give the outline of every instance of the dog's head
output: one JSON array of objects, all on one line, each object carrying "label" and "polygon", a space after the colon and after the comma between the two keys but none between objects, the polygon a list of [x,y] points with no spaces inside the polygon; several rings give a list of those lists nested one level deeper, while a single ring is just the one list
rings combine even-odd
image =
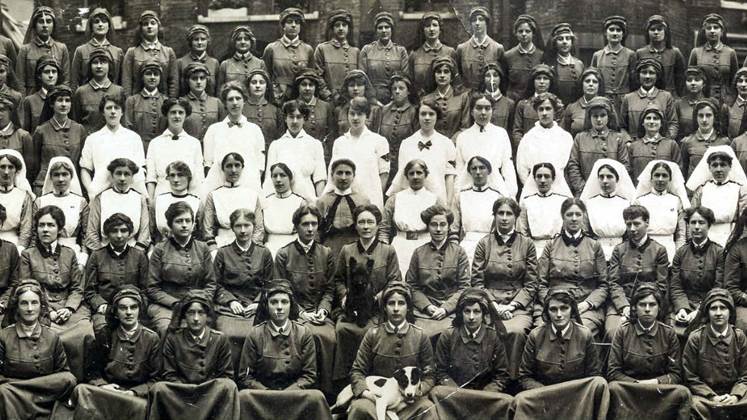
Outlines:
[{"label": "dog's head", "polygon": [[413,403],[419,391],[421,382],[421,370],[417,367],[410,366],[399,369],[393,373],[393,377],[398,381],[399,388],[405,402],[409,404]]}]

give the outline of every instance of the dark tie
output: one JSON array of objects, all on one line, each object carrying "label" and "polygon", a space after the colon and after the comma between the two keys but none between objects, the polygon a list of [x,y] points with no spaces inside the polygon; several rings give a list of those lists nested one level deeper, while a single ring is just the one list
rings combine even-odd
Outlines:
[{"label": "dark tie", "polygon": [[229,120],[228,125],[229,129],[230,128],[234,126],[238,126],[240,128],[242,127],[242,123],[240,122],[230,122]]},{"label": "dark tie", "polygon": [[563,331],[561,330],[556,330],[555,333],[556,337],[561,340],[563,339]]},{"label": "dark tie", "polygon": [[425,143],[424,143],[421,141],[418,142],[418,146],[420,151],[421,151],[424,149],[428,149],[430,150],[431,145],[432,147],[432,142],[433,141],[429,140]]},{"label": "dark tie", "polygon": [[179,136],[177,135],[172,135],[172,140],[178,140],[179,138]]},{"label": "dark tie", "polygon": [[281,336],[284,332],[284,331],[283,327],[282,327],[278,329],[278,332]]}]

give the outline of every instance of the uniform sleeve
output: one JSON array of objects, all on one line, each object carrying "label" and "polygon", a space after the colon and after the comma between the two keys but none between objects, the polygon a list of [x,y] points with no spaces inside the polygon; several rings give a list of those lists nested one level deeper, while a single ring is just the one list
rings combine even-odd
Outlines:
[{"label": "uniform sleeve", "polygon": [[625,334],[627,329],[624,327],[617,329],[612,341],[608,361],[607,377],[610,382],[614,381],[627,382],[638,382],[635,378],[629,376],[624,373],[624,355],[626,351],[625,346]]},{"label": "uniform sleeve", "polygon": [[530,239],[526,245],[525,260],[524,262],[525,266],[524,283],[518,294],[513,298],[513,302],[519,304],[522,308],[529,309],[532,302],[534,302],[538,287],[537,266],[538,265],[535,245]]},{"label": "uniform sleeve", "polygon": [[537,270],[538,285],[537,290],[537,297],[539,302],[544,302],[544,301],[549,289],[549,280],[550,260],[554,241],[550,240],[546,245],[541,256],[538,261]]},{"label": "uniform sleeve", "polygon": [[60,60],[60,65],[61,63],[63,73],[64,83],[69,84],[70,68],[70,63],[69,50],[65,44],[61,44],[62,52]]},{"label": "uniform sleeve", "polygon": [[180,374],[177,361],[176,360],[177,355],[175,353],[175,342],[174,344],[175,337],[174,333],[168,333],[164,339],[162,347],[162,357],[163,367],[161,373],[161,379],[169,382],[182,383],[184,382]]},{"label": "uniform sleeve", "polygon": [[377,236],[379,240],[385,243],[390,244],[393,238],[396,234],[394,222],[394,214],[396,194],[388,198],[385,205],[382,219]]},{"label": "uniform sleeve", "polygon": [[125,97],[128,97],[133,94],[133,87],[134,65],[134,48],[132,47],[127,50],[124,56],[124,59],[122,63],[121,74],[121,84]]},{"label": "uniform sleeve", "polygon": [[[32,187],[37,186],[37,179],[41,165],[41,146],[44,142],[43,137],[40,133],[39,127],[37,127],[32,138],[32,134],[26,133],[21,134],[22,156],[26,164],[27,170],[27,178]],[[39,185],[39,191],[42,185]]]},{"label": "uniform sleeve", "polygon": [[273,55],[272,43],[266,46],[264,50],[261,58],[265,65],[267,71],[270,76],[271,80],[275,79],[273,63],[274,60]]},{"label": "uniform sleeve", "polygon": [[458,246],[457,265],[457,273],[458,290],[452,294],[447,300],[442,303],[441,307],[446,310],[447,314],[450,314],[454,312],[456,308],[458,300],[464,290],[471,286],[471,282],[469,260],[466,251],[460,246]]},{"label": "uniform sleeve", "polygon": [[685,380],[693,395],[700,396],[706,398],[710,398],[717,395],[710,386],[701,379],[699,369],[699,355],[700,341],[705,338],[697,331],[689,336],[682,355],[682,366]]},{"label": "uniform sleeve", "polygon": [[206,292],[212,301],[216,293],[217,285],[217,278],[216,273],[210,252],[207,246],[202,253],[201,258],[201,266],[205,269],[204,276],[202,283],[204,291]]},{"label": "uniform sleeve", "polygon": [[25,248],[31,246],[33,224],[32,220],[33,206],[33,201],[29,192],[26,192],[21,210],[20,219],[20,223],[18,229],[19,238],[17,244]]},{"label": "uniform sleeve", "polygon": [[264,221],[264,212],[261,203],[261,199],[257,198],[255,209],[255,218],[254,229],[252,237],[253,242],[261,244],[264,243],[265,234]]},{"label": "uniform sleeve", "polygon": [[745,337],[744,333],[733,330],[735,339],[737,340],[737,347],[736,352],[738,359],[736,368],[737,370],[738,378],[736,382],[732,387],[730,394],[735,395],[741,400],[747,393],[747,337]]},{"label": "uniform sleeve", "polygon": [[585,370],[585,377],[602,376],[603,368],[602,364],[602,360],[599,356],[597,346],[594,341],[594,337],[589,333],[586,343],[585,360],[584,364]]},{"label": "uniform sleeve", "polygon": [[216,123],[209,125],[206,131],[203,140],[203,165],[206,169],[212,167],[215,158],[214,153],[215,143],[215,139]]},{"label": "uniform sleeve", "polygon": [[690,304],[682,286],[681,273],[681,269],[683,262],[683,256],[685,253],[685,249],[679,248],[675,254],[672,262],[670,288],[671,300],[674,306],[674,312],[676,313],[683,309],[690,311]]},{"label": "uniform sleeve", "polygon": [[167,92],[170,97],[175,98],[179,97],[180,81],[180,75],[179,67],[177,64],[177,58],[175,52],[172,48],[167,48],[168,58],[168,63],[166,71],[167,79],[167,84],[168,88]]},{"label": "uniform sleeve", "polygon": [[328,314],[332,314],[332,307],[335,291],[335,257],[331,249],[326,258],[325,266],[326,266],[325,272],[326,282],[324,289],[318,308],[325,310]]},{"label": "uniform sleeve", "polygon": [[435,372],[435,385],[441,385],[455,388],[459,386],[454,379],[449,376],[449,369],[451,365],[451,356],[450,341],[453,330],[442,332],[439,337],[436,346],[434,355],[436,371]]},{"label": "uniform sleeve", "polygon": [[483,237],[478,242],[476,246],[473,258],[471,271],[472,273],[472,287],[475,287],[483,289],[485,288],[485,272],[489,259],[487,242],[489,241],[490,237]]},{"label": "uniform sleeve", "polygon": [[675,249],[678,249],[685,245],[687,237],[687,224],[685,220],[685,210],[680,202],[678,205],[677,226],[674,234],[675,244]]},{"label": "uniform sleeve", "polygon": [[622,309],[629,306],[629,302],[620,283],[620,276],[622,260],[621,249],[625,244],[620,244],[614,248],[609,261],[608,270],[609,291],[610,299],[618,312],[621,313]]},{"label": "uniform sleeve", "polygon": [[674,69],[673,67],[674,75],[675,89],[677,96],[683,96],[684,92],[685,83],[686,77],[686,71],[687,65],[684,56],[681,51],[677,47],[673,47],[674,53],[675,54],[674,61]]},{"label": "uniform sleeve", "polygon": [[666,373],[656,377],[659,384],[682,384],[682,373],[680,365],[680,361],[676,357],[676,355],[680,354],[680,345],[679,340],[674,330],[667,326],[660,325],[659,328],[666,328],[667,334],[667,343],[668,347],[666,353],[667,360]]},{"label": "uniform sleeve", "polygon": [[61,339],[55,336],[54,339],[53,359],[54,363],[54,369],[55,373],[62,372],[69,372],[69,367],[67,358],[65,350]]},{"label": "uniform sleeve", "polygon": [[92,311],[96,311],[98,307],[103,304],[107,304],[107,302],[99,292],[98,283],[99,253],[95,252],[89,258],[85,268],[85,281],[84,298],[90,307]]},{"label": "uniform sleeve", "polygon": [[231,349],[231,345],[228,338],[224,335],[215,331],[210,332],[217,335],[218,338],[216,360],[216,371],[217,377],[234,380],[234,370]]},{"label": "uniform sleeve", "polygon": [[83,299],[83,275],[74,252],[71,253],[70,270],[70,277],[71,277],[68,291],[69,293],[65,303],[65,307],[71,309],[72,312],[77,311],[80,306]]},{"label": "uniform sleeve", "polygon": [[[620,114],[619,116],[620,120],[620,126],[621,130],[625,130],[625,132],[631,133],[631,131],[629,127],[629,115],[628,95],[625,95],[621,101]],[[635,137],[637,136],[631,135],[635,133],[635,129],[630,136]]]},{"label": "uniform sleeve", "polygon": [[152,252],[149,263],[148,284],[147,283],[146,293],[149,299],[153,302],[159,304],[168,308],[172,308],[178,299],[161,289],[162,275],[162,258],[164,251],[162,247],[158,246]]},{"label": "uniform sleeve", "polygon": [[283,247],[276,252],[273,273],[274,278],[288,279],[288,272],[287,268],[288,258],[288,247]]},{"label": "uniform sleeve", "polygon": [[486,385],[483,390],[493,392],[504,392],[510,380],[508,369],[508,356],[503,341],[499,339],[495,343],[492,358],[492,367],[493,376],[491,382]]},{"label": "uniform sleeve", "polygon": [[[20,257],[16,248],[10,246],[8,258],[8,276],[9,278],[7,287],[0,297],[0,304],[5,308],[7,308],[8,303],[11,293],[18,282],[18,272],[20,265]],[[0,360],[2,360],[1,356]]]},{"label": "uniform sleeve", "polygon": [[379,327],[375,327],[366,332],[359,348],[357,354],[350,371],[350,377],[352,390],[355,397],[360,397],[362,393],[368,389],[365,379],[371,373],[371,367],[376,338]]},{"label": "uniform sleeve", "polygon": [[29,254],[30,250],[23,250],[21,254],[20,262],[18,270],[18,279],[26,279],[33,278],[32,273],[33,273],[32,268],[32,263],[31,258]]},{"label": "uniform sleeve", "polygon": [[745,265],[743,260],[742,243],[737,242],[725,256],[724,269],[724,286],[731,294],[736,306],[747,306],[747,293],[742,290],[740,285],[742,272],[745,268]]},{"label": "uniform sleeve", "polygon": [[149,377],[147,381],[143,383],[129,389],[134,392],[136,396],[143,398],[147,398],[148,392],[150,388],[156,381],[160,374],[162,365],[159,345],[158,341],[153,340],[150,344],[147,350],[147,358],[145,362],[147,367],[146,371],[149,373]]},{"label": "uniform sleeve", "polygon": [[150,215],[146,199],[144,195],[141,195],[140,227],[137,236],[137,243],[143,250],[147,250],[151,243]]},{"label": "uniform sleeve", "polygon": [[288,390],[310,389],[314,387],[317,379],[316,353],[313,335],[311,333],[308,329],[303,328],[304,333],[301,339],[301,360],[302,364],[301,371],[297,380],[285,389]]},{"label": "uniform sleeve", "polygon": [[73,57],[70,70],[70,88],[74,91],[79,87],[81,83],[81,79],[82,57],[81,49],[83,45],[77,47],[74,51]]},{"label": "uniform sleeve", "polygon": [[419,275],[420,270],[419,270],[421,254],[421,249],[416,249],[411,258],[409,267],[405,278],[407,284],[412,288],[412,302],[416,309],[427,314],[426,308],[432,304],[430,300],[423,290]]},{"label": "uniform sleeve", "polygon": [[524,126],[524,116],[525,102],[520,101],[517,105],[514,114],[514,119],[513,124],[511,129],[511,133],[512,149],[517,150],[524,133],[523,124]]},{"label": "uniform sleeve", "polygon": [[252,389],[265,390],[268,388],[260,382],[256,377],[255,372],[257,361],[263,356],[260,353],[260,346],[255,342],[256,338],[256,331],[252,331],[246,338],[243,345],[239,362],[238,383],[240,389]]},{"label": "uniform sleeve", "polygon": [[536,357],[536,335],[530,333],[527,338],[524,348],[518,374],[518,380],[520,385],[523,390],[529,390],[543,387],[544,385],[533,377],[535,369]]},{"label": "uniform sleeve", "polygon": [[225,248],[219,249],[213,262],[215,275],[216,273],[217,283],[214,301],[218,304],[224,306],[228,306],[233,301],[237,300],[233,294],[223,287],[222,283],[225,273]]},{"label": "uniform sleeve", "polygon": [[427,334],[421,334],[420,337],[418,362],[422,373],[421,384],[417,396],[426,396],[434,386],[434,376],[435,366],[433,349],[430,339]]},{"label": "uniform sleeve", "polygon": [[500,171],[508,188],[511,195],[516,195],[518,191],[518,187],[516,171],[511,151],[511,144],[507,137],[505,137],[505,152],[503,155],[503,160],[501,163],[501,167]]},{"label": "uniform sleeve", "polygon": [[581,133],[576,134],[567,165],[566,170],[568,181],[573,192],[578,195],[583,190],[585,183],[580,167],[580,156],[579,145]]},{"label": "uniform sleeve", "polygon": [[600,244],[596,243],[593,248],[595,263],[595,270],[597,278],[597,286],[586,299],[590,303],[592,304],[594,308],[599,308],[603,306],[608,296],[609,285],[607,273],[607,263]]},{"label": "uniform sleeve", "polygon": [[202,220],[201,227],[202,231],[201,234],[202,238],[211,248],[216,246],[216,242],[215,238],[218,224],[216,212],[212,193],[209,193],[204,204],[203,203],[201,214]]},{"label": "uniform sleeve", "polygon": [[30,80],[33,80],[33,78],[29,78],[29,75],[27,75],[25,69],[28,52],[28,48],[27,45],[22,45],[19,50],[18,56],[15,65],[15,73],[16,77],[20,84],[22,94],[28,94],[28,84]]}]

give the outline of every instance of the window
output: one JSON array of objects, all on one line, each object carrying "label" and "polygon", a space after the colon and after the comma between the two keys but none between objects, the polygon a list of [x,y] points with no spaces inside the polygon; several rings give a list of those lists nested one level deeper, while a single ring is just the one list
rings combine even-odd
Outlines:
[{"label": "window", "polygon": [[82,6],[78,8],[78,12],[81,19],[79,24],[75,28],[77,32],[85,32],[90,13],[96,8],[102,7],[108,10],[112,17],[113,30],[121,30],[127,28],[127,24],[123,17],[125,13],[125,0],[82,0]]},{"label": "window", "polygon": [[289,7],[297,7],[309,14],[312,10],[310,0],[209,0],[208,7],[208,15],[214,15],[213,11],[217,11],[223,9],[229,9],[223,11],[221,14],[230,13],[233,8],[235,13],[245,13],[253,15],[271,15],[278,14],[283,10]]},{"label": "window", "polygon": [[440,12],[449,12],[452,10],[451,5],[449,0],[404,0],[404,13],[423,12],[433,11]]}]

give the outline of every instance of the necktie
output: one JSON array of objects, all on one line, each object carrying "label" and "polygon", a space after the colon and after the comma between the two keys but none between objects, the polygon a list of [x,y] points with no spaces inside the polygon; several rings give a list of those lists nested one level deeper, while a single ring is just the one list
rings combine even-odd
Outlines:
[{"label": "necktie", "polygon": [[432,147],[432,142],[433,141],[429,140],[428,141],[424,143],[421,141],[418,142],[418,147],[421,152],[424,149],[428,149],[430,150],[431,145]]},{"label": "necktie", "polygon": [[179,138],[179,136],[177,135],[172,135],[171,139],[174,140],[178,140]]}]

